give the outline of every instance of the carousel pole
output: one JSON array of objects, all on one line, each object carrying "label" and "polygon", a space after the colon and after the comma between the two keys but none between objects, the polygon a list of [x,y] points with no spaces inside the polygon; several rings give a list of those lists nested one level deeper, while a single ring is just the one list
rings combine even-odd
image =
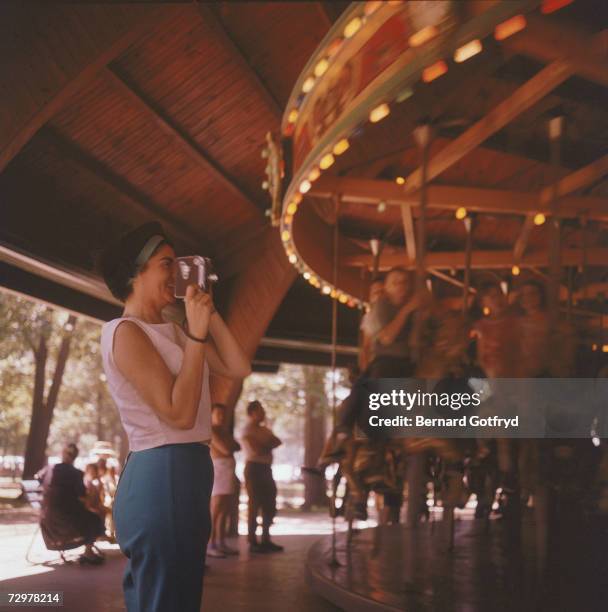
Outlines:
[{"label": "carousel pole", "polygon": [[[331,387],[332,429],[335,431],[337,424],[336,387],[337,335],[337,300],[332,297],[332,328],[331,365]],[[333,199],[334,203],[333,259],[332,266],[332,282],[334,289],[337,285],[338,251],[338,212],[340,197],[336,194]],[[332,510],[332,537],[330,566],[337,567],[340,565],[337,559],[336,507],[335,504],[335,491],[331,498]]]},{"label": "carousel pole", "polygon": [[[551,214],[550,235],[550,247],[548,289],[549,329],[550,338],[556,338],[559,313],[559,294],[561,270],[560,265],[560,222],[557,216],[558,200],[558,177],[561,153],[560,148],[560,143],[563,125],[563,117],[554,117],[549,122],[549,134],[551,150],[551,161],[555,174],[549,206]],[[534,505],[536,528],[535,532],[536,548],[536,567],[539,576],[544,576],[546,567],[549,530],[548,524],[549,508],[549,496],[548,485],[542,481],[536,492]]]},{"label": "carousel pole", "polygon": [[[426,123],[418,126],[413,132],[414,138],[421,151],[421,166],[420,209],[417,227],[416,246],[416,295],[419,300],[425,289],[426,219],[427,197],[427,184],[429,149],[432,136],[430,124]],[[419,508],[417,503],[419,499],[419,493],[424,490],[424,453],[419,452],[410,456],[407,463],[408,500],[406,519],[406,526],[412,529],[416,527]],[[419,306],[414,315],[412,356],[414,363],[418,364],[422,356],[422,337],[423,317]]]},{"label": "carousel pole", "polygon": [[563,130],[563,116],[556,116],[549,121],[549,134],[551,150],[551,161],[555,174],[555,178],[551,190],[551,198],[549,206],[551,213],[551,224],[549,268],[548,299],[550,322],[550,330],[555,334],[559,315],[559,294],[561,270],[560,254],[561,244],[561,224],[557,215],[558,209],[558,189],[559,169],[561,161],[561,138]]},{"label": "carousel pole", "polygon": [[[419,298],[425,289],[426,271],[425,265],[426,253],[426,230],[427,190],[428,164],[430,144],[432,139],[432,130],[429,123],[423,123],[414,129],[413,135],[416,142],[421,151],[421,174],[419,216],[417,225],[416,266],[416,291]],[[413,335],[414,339],[414,363],[420,362],[422,349],[421,343],[423,319],[418,309],[415,316]]]},{"label": "carousel pole", "polygon": [[468,297],[470,290],[470,279],[472,250],[472,239],[473,219],[470,215],[463,219],[466,232],[465,261],[463,292],[463,317],[466,317],[468,305]]}]

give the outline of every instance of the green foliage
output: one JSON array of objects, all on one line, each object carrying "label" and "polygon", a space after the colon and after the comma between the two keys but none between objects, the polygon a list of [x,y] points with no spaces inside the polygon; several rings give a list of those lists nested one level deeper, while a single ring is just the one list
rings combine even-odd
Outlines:
[{"label": "green foliage", "polygon": [[[69,313],[8,292],[1,292],[0,297],[0,382],[2,390],[0,401],[0,454],[23,454],[31,417],[33,385],[35,369],[34,349],[38,349],[41,334],[46,338],[48,350],[45,397],[51,383],[57,355]],[[76,441],[80,447],[85,455],[100,435],[113,443],[120,434],[121,428],[118,413],[108,392],[103,373],[99,343],[101,328],[99,324],[81,318],[77,321],[73,334],[70,352],[53,417],[47,448],[47,455],[58,455],[65,440]]]}]

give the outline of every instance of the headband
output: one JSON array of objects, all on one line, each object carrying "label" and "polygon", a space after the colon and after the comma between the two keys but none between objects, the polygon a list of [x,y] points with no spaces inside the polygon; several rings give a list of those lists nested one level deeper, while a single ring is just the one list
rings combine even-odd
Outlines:
[{"label": "headband", "polygon": [[135,261],[135,265],[136,269],[137,269],[144,265],[148,260],[161,242],[165,241],[165,237],[161,235],[156,234],[150,237],[139,253]]}]

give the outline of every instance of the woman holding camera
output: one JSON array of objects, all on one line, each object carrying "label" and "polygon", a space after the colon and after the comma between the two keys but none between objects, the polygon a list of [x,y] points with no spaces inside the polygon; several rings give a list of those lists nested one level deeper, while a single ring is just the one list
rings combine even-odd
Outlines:
[{"label": "woman holding camera", "polygon": [[130,451],[118,485],[113,511],[117,540],[128,561],[123,580],[125,600],[128,611],[198,612],[201,604],[206,548],[210,532],[209,502],[213,481],[213,470],[209,450],[211,436],[209,372],[227,377],[244,378],[251,372],[248,360],[213,305],[211,295],[194,285],[188,286],[185,298],[186,323],[183,330],[162,318],[162,309],[174,302],[174,274],[175,252],[159,223],[147,223],[124,236],[103,252],[100,269],[111,293],[125,304],[122,316],[104,324],[101,336],[102,359],[110,390],[129,440]]}]

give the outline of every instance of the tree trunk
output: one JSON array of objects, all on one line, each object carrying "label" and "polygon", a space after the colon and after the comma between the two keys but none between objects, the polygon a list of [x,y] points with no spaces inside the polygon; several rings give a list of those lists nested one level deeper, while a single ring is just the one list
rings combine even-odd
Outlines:
[{"label": "tree trunk", "polygon": [[[303,366],[306,395],[304,464],[311,467],[315,466],[321,454],[326,436],[325,427],[325,409],[324,370],[318,367],[310,366]],[[323,506],[327,504],[326,486],[325,479],[316,475],[304,473],[304,480],[305,489],[303,509],[307,510],[314,506]]]},{"label": "tree trunk", "polygon": [[46,402],[44,398],[45,371],[48,354],[47,341],[45,335],[41,332],[38,347],[35,352],[35,360],[36,364],[31,423],[27,439],[24,463],[23,479],[30,479],[46,464],[46,453],[47,439],[65,368],[69,353],[72,334],[77,318],[70,314],[60,346],[52,382]]}]

